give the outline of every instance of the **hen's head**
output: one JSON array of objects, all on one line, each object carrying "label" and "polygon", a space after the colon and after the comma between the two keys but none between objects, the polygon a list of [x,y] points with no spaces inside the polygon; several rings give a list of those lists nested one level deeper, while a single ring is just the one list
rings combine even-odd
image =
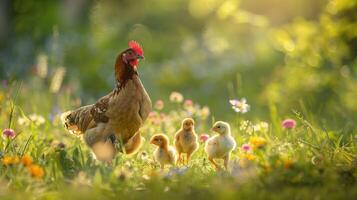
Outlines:
[{"label": "hen's head", "polygon": [[125,64],[129,64],[130,66],[134,68],[135,67],[138,65],[139,59],[143,59],[144,58],[144,54],[143,50],[139,44],[135,41],[130,41],[129,44],[129,48],[122,53],[122,60]]}]

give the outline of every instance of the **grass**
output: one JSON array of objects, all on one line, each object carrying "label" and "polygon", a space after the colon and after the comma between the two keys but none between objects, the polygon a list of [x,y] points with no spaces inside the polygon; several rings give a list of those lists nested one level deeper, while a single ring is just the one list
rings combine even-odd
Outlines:
[{"label": "grass", "polygon": [[[89,150],[80,139],[68,134],[61,125],[59,118],[61,112],[79,105],[78,101],[66,89],[56,94],[51,93],[42,85],[24,84],[20,87],[2,86],[0,92],[1,106],[0,121],[3,129],[10,128],[16,132],[16,137],[8,138],[3,135],[0,141],[0,199],[142,199],[311,199],[353,199],[357,197],[356,177],[356,130],[327,130],[315,123],[316,119],[309,119],[314,113],[301,113],[295,110],[291,115],[297,122],[297,126],[292,129],[281,128],[281,120],[285,118],[279,114],[276,105],[270,105],[270,120],[266,122],[260,121],[247,121],[242,114],[229,121],[239,148],[233,151],[229,172],[223,171],[216,172],[207,160],[201,141],[199,150],[194,155],[188,167],[167,168],[162,172],[152,158],[153,146],[146,141],[155,133],[166,133],[172,141],[173,135],[178,128],[182,119],[189,116],[195,118],[197,134],[207,133],[214,120],[214,113],[210,113],[207,107],[200,106],[198,101],[191,103],[178,100],[164,103],[163,110],[157,104],[141,131],[146,140],[138,154],[130,156],[118,153],[111,166],[94,160]],[[239,147],[243,144],[248,144],[254,149],[246,153]],[[22,162],[24,155],[32,160],[31,164]],[[39,166],[35,170],[30,166]]]}]

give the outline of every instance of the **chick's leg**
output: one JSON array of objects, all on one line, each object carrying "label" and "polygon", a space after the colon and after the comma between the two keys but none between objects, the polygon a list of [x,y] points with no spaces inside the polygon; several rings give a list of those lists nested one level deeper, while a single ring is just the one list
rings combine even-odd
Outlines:
[{"label": "chick's leg", "polygon": [[224,157],[224,166],[227,171],[228,169],[228,165],[230,158],[230,154],[228,154],[228,155]]},{"label": "chick's leg", "polygon": [[214,166],[216,170],[219,170],[220,168],[218,164],[214,161],[212,157],[208,157],[208,159]]},{"label": "chick's leg", "polygon": [[176,163],[178,166],[181,162],[182,164],[182,159],[181,152],[178,152],[178,158],[176,162]]},{"label": "chick's leg", "polygon": [[191,152],[187,152],[186,159],[186,165],[188,165],[191,155]]}]

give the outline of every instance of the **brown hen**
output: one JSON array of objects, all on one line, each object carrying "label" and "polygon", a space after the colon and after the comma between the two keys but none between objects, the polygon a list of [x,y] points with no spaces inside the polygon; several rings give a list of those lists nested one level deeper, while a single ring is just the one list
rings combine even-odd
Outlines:
[{"label": "brown hen", "polygon": [[123,151],[128,154],[134,153],[141,145],[141,136],[138,129],[142,126],[151,110],[151,101],[141,81],[137,71],[138,59],[143,59],[143,52],[138,43],[132,41],[128,43],[130,47],[118,55],[115,65],[115,71],[116,85],[112,92],[98,100],[95,104],[84,106],[72,111],[65,112],[62,116],[62,120],[67,130],[75,134],[83,136],[85,142],[92,148],[93,152],[99,160],[110,161],[117,151]]}]

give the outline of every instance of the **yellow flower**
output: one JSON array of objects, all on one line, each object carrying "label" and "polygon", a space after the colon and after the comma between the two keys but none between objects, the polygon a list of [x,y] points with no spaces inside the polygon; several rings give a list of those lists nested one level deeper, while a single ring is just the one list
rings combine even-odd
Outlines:
[{"label": "yellow flower", "polygon": [[32,158],[28,155],[26,155],[22,157],[21,161],[24,166],[30,166],[32,163]]},{"label": "yellow flower", "polygon": [[7,165],[18,164],[19,162],[19,158],[16,156],[6,156],[8,155],[4,156],[2,160],[3,164],[9,166]]},{"label": "yellow flower", "polygon": [[254,160],[256,157],[255,155],[251,154],[242,154],[241,157],[241,159],[246,159],[250,161]]},{"label": "yellow flower", "polygon": [[12,157],[10,156],[4,156],[2,160],[3,164],[6,165],[11,165],[12,163]]},{"label": "yellow flower", "polygon": [[262,166],[264,171],[267,173],[270,173],[272,170],[272,168],[270,164],[268,163],[264,163]]},{"label": "yellow flower", "polygon": [[291,160],[287,160],[289,159],[285,160],[284,161],[284,167],[285,169],[289,169],[293,166],[294,162]]},{"label": "yellow flower", "polygon": [[259,148],[261,148],[265,146],[267,142],[264,138],[260,137],[251,137],[249,141],[249,142],[253,147],[254,149]]},{"label": "yellow flower", "polygon": [[31,166],[27,166],[29,167],[27,168],[32,177],[36,178],[40,178],[44,176],[44,171],[42,167],[38,165],[29,165]]}]

